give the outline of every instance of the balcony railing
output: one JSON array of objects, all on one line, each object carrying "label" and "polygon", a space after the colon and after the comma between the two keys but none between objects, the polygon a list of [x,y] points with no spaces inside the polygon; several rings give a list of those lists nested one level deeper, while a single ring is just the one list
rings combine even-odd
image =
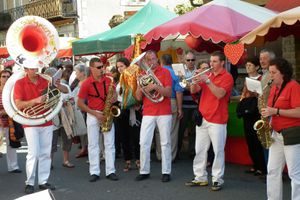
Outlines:
[{"label": "balcony railing", "polygon": [[[52,19],[53,20],[61,18],[76,18],[77,16],[77,1],[75,0],[40,0],[35,2],[27,4],[22,6],[7,10],[3,12],[0,12],[0,17],[5,15],[4,19],[9,20],[9,22],[1,23],[0,25],[0,30],[7,29],[10,24],[17,19],[26,15],[34,15],[43,17],[50,20]],[[1,27],[4,25],[5,25],[5,27]],[[2,23],[3,25],[1,26]]]}]

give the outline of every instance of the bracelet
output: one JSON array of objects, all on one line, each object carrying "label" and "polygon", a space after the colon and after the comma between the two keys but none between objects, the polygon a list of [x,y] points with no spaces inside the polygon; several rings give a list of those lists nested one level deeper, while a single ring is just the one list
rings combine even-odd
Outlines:
[{"label": "bracelet", "polygon": [[209,79],[208,78],[205,82],[207,85],[211,83],[211,80]]},{"label": "bracelet", "polygon": [[279,116],[280,116],[280,112],[279,114],[280,109],[278,108],[277,107],[277,111],[276,115]]}]

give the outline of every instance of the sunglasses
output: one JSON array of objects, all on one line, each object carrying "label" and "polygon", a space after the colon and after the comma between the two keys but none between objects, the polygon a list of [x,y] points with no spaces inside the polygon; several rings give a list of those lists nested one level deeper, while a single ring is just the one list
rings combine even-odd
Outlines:
[{"label": "sunglasses", "polygon": [[191,62],[196,60],[195,59],[186,59],[187,62]]},{"label": "sunglasses", "polygon": [[1,76],[1,78],[9,78],[11,76]]},{"label": "sunglasses", "polygon": [[98,66],[94,67],[94,68],[101,69],[105,66],[103,65]]}]

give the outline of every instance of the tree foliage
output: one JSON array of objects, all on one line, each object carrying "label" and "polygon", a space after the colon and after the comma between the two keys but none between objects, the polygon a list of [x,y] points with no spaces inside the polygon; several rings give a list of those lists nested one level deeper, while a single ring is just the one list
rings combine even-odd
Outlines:
[{"label": "tree foliage", "polygon": [[125,20],[123,16],[121,15],[115,15],[110,19],[109,24],[109,26],[112,28],[124,22]]},{"label": "tree foliage", "polygon": [[182,15],[186,13],[191,11],[197,7],[194,7],[189,3],[185,4],[180,4],[176,5],[175,9],[174,7],[174,12],[179,15]]}]

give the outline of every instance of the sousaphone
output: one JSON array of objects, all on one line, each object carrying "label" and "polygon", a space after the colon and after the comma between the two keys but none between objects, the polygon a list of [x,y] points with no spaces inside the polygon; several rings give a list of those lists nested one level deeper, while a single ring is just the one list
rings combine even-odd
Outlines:
[{"label": "sousaphone", "polygon": [[[15,61],[19,65],[23,68],[41,68],[47,66],[56,57],[58,50],[59,36],[54,26],[50,22],[43,18],[36,16],[25,16],[15,21],[10,27],[7,33],[6,40],[7,49],[10,55]],[[49,86],[46,94],[46,102],[35,106],[26,108],[23,110],[18,110],[16,106],[15,106],[13,94],[15,82],[25,76],[25,73],[22,69],[21,71],[14,73],[7,81],[4,87],[2,96],[4,109],[9,116],[15,121],[22,124],[31,125],[39,125],[51,120],[60,110],[62,106],[62,96],[57,88],[50,87],[52,78],[46,75],[41,76],[49,81]]]}]

